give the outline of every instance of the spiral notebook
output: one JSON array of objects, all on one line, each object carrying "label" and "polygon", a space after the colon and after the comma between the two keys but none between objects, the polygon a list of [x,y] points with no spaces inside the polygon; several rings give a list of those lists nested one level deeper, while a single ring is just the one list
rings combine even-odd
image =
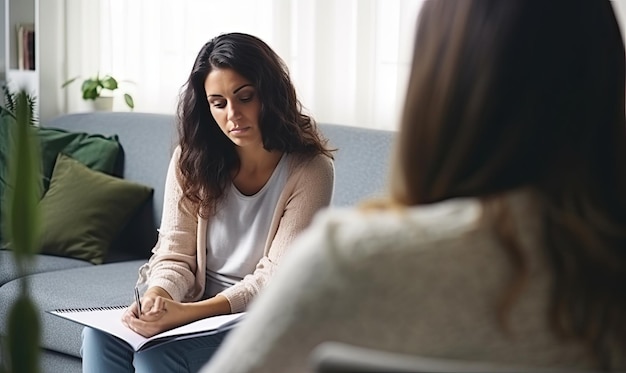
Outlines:
[{"label": "spiral notebook", "polygon": [[233,314],[216,316],[203,319],[169,330],[148,338],[142,336],[129,329],[121,323],[121,318],[127,306],[113,306],[111,307],[83,308],[79,309],[59,309],[48,311],[47,312],[53,315],[58,316],[77,323],[97,329],[112,335],[126,342],[136,351],[143,351],[161,344],[177,340],[214,334],[230,329],[242,319],[246,312]]}]

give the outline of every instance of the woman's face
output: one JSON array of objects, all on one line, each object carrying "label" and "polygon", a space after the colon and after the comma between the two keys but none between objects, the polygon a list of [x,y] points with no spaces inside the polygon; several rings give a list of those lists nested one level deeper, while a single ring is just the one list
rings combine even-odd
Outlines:
[{"label": "woman's face", "polygon": [[225,135],[236,145],[241,147],[250,146],[262,146],[262,138],[259,126],[261,103],[256,90],[252,83],[231,68],[219,68],[211,70],[205,81],[205,89],[211,114]]}]

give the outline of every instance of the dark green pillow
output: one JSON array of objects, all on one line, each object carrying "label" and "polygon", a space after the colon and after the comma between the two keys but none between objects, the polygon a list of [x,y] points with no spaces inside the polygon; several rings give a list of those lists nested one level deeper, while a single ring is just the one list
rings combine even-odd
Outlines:
[{"label": "dark green pillow", "polygon": [[64,154],[59,154],[53,170],[49,189],[39,204],[42,217],[42,253],[76,258],[86,260],[100,265],[112,242],[121,231],[141,205],[152,195],[154,189],[93,170]]},{"label": "dark green pillow", "polygon": [[90,134],[79,132],[70,132],[65,130],[52,128],[46,128],[40,127],[37,131],[40,142],[40,146],[42,158],[44,192],[48,189],[53,168],[59,153],[63,153],[80,162],[92,169],[113,175],[116,162],[120,150],[120,146],[117,135],[107,137],[97,134]]}]

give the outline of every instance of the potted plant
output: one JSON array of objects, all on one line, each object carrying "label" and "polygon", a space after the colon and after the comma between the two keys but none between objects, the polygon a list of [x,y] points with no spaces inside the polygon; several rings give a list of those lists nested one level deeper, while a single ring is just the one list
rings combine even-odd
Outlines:
[{"label": "potted plant", "polygon": [[[101,76],[98,72],[95,77],[91,77],[84,80],[81,86],[82,96],[83,100],[93,100],[95,110],[112,110],[113,96],[101,96],[103,90],[107,90],[113,92],[119,88],[118,81],[110,75]],[[124,93],[124,100],[126,104],[131,110],[134,109],[134,101],[131,95],[127,93]],[[80,77],[75,77],[63,83],[62,88],[64,88],[78,79]]]}]

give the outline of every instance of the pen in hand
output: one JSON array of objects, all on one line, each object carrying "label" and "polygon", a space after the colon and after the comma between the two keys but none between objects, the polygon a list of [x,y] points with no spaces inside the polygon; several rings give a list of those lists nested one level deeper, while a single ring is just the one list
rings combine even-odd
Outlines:
[{"label": "pen in hand", "polygon": [[139,312],[139,315],[143,314],[142,313],[142,308],[139,293],[139,291],[137,287],[135,287],[135,300],[137,304]]}]

